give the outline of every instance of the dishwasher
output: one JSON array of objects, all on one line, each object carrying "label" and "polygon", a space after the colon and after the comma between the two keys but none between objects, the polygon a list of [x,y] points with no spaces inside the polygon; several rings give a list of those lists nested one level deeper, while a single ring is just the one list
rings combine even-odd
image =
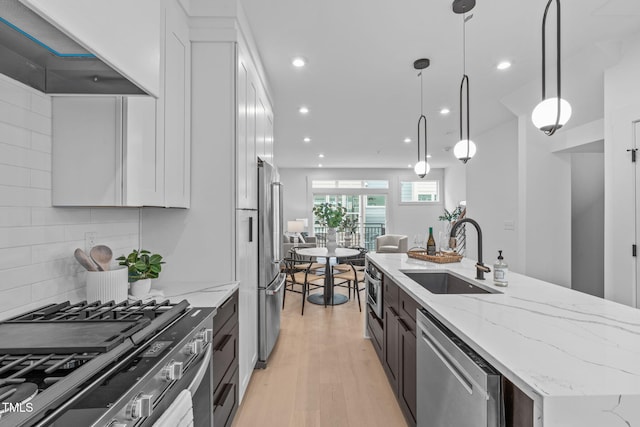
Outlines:
[{"label": "dishwasher", "polygon": [[504,427],[504,419],[501,392],[501,374],[434,317],[421,307],[417,313],[417,427]]}]

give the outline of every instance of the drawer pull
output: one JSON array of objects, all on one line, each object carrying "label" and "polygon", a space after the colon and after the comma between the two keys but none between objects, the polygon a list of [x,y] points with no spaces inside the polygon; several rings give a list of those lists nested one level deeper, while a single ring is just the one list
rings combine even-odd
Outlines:
[{"label": "drawer pull", "polygon": [[222,340],[214,350],[214,352],[222,351],[225,347],[229,341],[232,337],[232,335],[225,335],[225,336]]},{"label": "drawer pull", "polygon": [[223,386],[225,387],[219,398],[214,404],[214,407],[223,406],[226,402],[230,392],[234,388],[234,384],[232,383],[228,383]]}]

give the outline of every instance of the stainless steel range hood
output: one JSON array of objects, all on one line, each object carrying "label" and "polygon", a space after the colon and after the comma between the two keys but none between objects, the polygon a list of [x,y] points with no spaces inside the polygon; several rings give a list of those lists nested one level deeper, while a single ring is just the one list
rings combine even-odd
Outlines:
[{"label": "stainless steel range hood", "polygon": [[31,87],[49,94],[146,94],[142,90],[38,15],[16,0],[0,0],[0,72]]}]

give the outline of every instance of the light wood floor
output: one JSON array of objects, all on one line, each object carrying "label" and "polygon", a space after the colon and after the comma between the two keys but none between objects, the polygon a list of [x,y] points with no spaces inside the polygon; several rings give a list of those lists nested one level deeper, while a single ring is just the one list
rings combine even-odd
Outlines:
[{"label": "light wood floor", "polygon": [[267,370],[255,370],[232,427],[274,426],[309,427],[357,427],[364,426],[405,427],[406,423],[377,356],[369,340],[363,338],[364,307],[364,291],[362,295],[363,313],[358,312],[357,301],[352,299],[345,304],[326,308],[306,302],[304,316],[300,315],[301,295],[288,292],[286,299],[286,305],[283,311],[280,337],[270,357]]}]

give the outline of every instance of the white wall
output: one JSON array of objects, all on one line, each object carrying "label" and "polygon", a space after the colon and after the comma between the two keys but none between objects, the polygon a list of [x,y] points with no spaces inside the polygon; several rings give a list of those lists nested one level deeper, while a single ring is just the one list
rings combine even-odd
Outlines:
[{"label": "white wall", "polygon": [[85,270],[72,258],[75,248],[85,248],[85,232],[97,232],[96,243],[110,245],[116,257],[138,247],[139,233],[139,210],[116,208],[52,208],[51,203],[51,98],[0,74],[0,318],[15,314],[50,303],[68,300],[77,301],[84,298]]},{"label": "white wall", "polygon": [[637,259],[631,256],[631,245],[637,242],[633,231],[637,223],[634,200],[637,196],[634,192],[633,174],[638,164],[633,165],[630,161],[630,155],[626,150],[633,146],[631,120],[640,120],[640,82],[638,78],[640,67],[640,36],[629,40],[622,46],[621,53],[622,58],[617,65],[606,70],[604,82],[605,164],[605,298],[636,307],[636,268]]},{"label": "white wall", "polygon": [[[521,272],[519,264],[516,227],[518,227],[518,132],[517,121],[515,118],[485,133],[474,137],[478,150],[476,156],[466,164],[467,216],[478,221],[483,231],[483,256],[485,264],[493,264],[498,255],[498,250],[503,250],[503,255],[511,270]],[[473,226],[467,226],[467,256],[477,260],[477,234]]]},{"label": "white wall", "polygon": [[[438,220],[438,216],[442,214],[444,205],[440,202],[428,205],[415,205],[399,204],[399,188],[401,180],[415,180],[417,177],[412,169],[336,169],[324,168],[312,169],[290,168],[279,168],[281,180],[284,186],[284,222],[298,218],[308,218],[311,223],[312,217],[313,192],[311,188],[311,180],[328,179],[366,179],[389,180],[389,186],[387,204],[387,234],[403,234],[409,236],[411,247],[414,234],[425,233],[429,227],[434,227],[434,233],[442,229],[443,223]],[[441,181],[440,191],[445,190],[444,169],[432,169],[425,179],[437,179]]]},{"label": "white wall", "polygon": [[571,158],[571,177],[572,245],[571,261],[572,269],[571,276],[572,288],[595,296],[604,297],[604,291],[604,177],[604,153],[572,153]]},{"label": "white wall", "polygon": [[444,208],[450,211],[456,207],[461,201],[465,201],[467,198],[467,167],[462,162],[458,162],[450,166],[449,166],[444,169],[444,179],[445,183],[444,188]]}]

